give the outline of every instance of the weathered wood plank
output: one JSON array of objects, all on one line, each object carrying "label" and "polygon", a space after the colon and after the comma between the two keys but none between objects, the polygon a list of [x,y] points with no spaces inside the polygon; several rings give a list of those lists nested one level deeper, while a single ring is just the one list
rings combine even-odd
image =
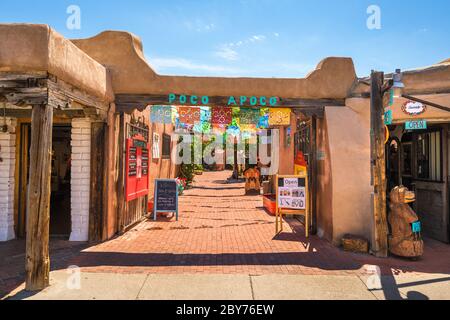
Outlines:
[{"label": "weathered wood plank", "polygon": [[387,195],[385,147],[385,127],[383,119],[384,111],[382,90],[384,75],[382,72],[372,72],[371,89],[371,149],[372,175],[374,190],[374,210],[375,232],[375,239],[374,250],[377,257],[388,257],[388,225],[387,218],[386,197]]},{"label": "weathered wood plank", "polygon": [[33,106],[32,117],[30,158],[29,173],[29,183],[27,199],[27,228],[26,251],[26,290],[31,291],[41,290],[45,288],[49,285],[49,272],[50,268],[49,247],[50,198],[51,192],[52,129],[53,123],[53,107],[46,105]]},{"label": "weathered wood plank", "polygon": [[[22,119],[30,119],[32,114],[32,108],[7,108],[6,110],[0,109],[0,116],[4,116],[4,110],[6,117],[12,117]],[[68,110],[54,110],[54,117],[57,118],[66,119],[83,118],[87,117],[83,110],[75,109],[70,109]]]},{"label": "weathered wood plank", "polygon": [[95,122],[92,123],[91,148],[91,172],[90,201],[89,235],[89,240],[92,242],[102,241],[104,237],[103,231],[103,227],[105,220],[105,214],[106,204],[104,203],[105,183],[104,169],[105,165],[105,149],[106,127],[106,123]]}]

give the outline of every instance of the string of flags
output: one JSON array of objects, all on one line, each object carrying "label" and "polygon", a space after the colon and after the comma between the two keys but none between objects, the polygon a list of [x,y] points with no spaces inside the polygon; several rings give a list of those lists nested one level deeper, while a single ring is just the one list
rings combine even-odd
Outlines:
[{"label": "string of flags", "polygon": [[289,126],[291,122],[291,110],[288,108],[260,108],[256,109],[252,108],[222,107],[205,107],[163,106],[152,106],[150,118],[152,123],[167,124],[174,124],[179,129],[193,130],[195,132],[210,133],[211,131],[222,132],[226,132],[232,135],[236,135],[240,133],[250,133],[262,129],[266,129],[272,126]]}]

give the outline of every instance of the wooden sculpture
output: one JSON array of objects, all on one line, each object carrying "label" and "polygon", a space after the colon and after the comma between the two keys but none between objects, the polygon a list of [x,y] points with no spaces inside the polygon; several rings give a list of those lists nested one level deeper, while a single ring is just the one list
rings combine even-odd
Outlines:
[{"label": "wooden sculpture", "polygon": [[246,170],[244,174],[246,182],[245,185],[246,194],[248,195],[253,194],[257,194],[259,195],[261,191],[261,187],[260,180],[261,175],[258,169],[254,168],[251,168]]},{"label": "wooden sculpture", "polygon": [[417,225],[419,220],[417,215],[408,204],[415,201],[415,193],[402,186],[400,186],[393,189],[390,194],[390,208],[389,221],[391,228],[391,234],[389,241],[390,252],[397,256],[409,258],[418,258],[423,255],[424,247],[423,241],[420,232],[413,232],[413,225]]}]

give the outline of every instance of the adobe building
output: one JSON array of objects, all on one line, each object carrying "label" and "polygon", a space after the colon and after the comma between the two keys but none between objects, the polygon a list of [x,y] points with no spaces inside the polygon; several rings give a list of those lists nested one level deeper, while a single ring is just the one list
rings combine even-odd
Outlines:
[{"label": "adobe building", "polygon": [[[49,187],[55,205],[70,196],[70,217],[61,217],[72,241],[105,240],[124,230],[146,214],[146,197],[127,202],[125,192],[125,143],[130,137],[126,126],[138,124],[151,152],[148,166],[149,186],[147,197],[152,197],[152,179],[176,177],[177,169],[167,154],[168,144],[173,147],[167,139],[174,130],[173,125],[149,124],[148,105],[169,105],[168,96],[174,94],[209,98],[208,105],[223,105],[229,96],[276,97],[276,107],[292,108],[291,127],[280,127],[280,174],[294,174],[294,158],[300,151],[309,157],[314,228],[320,236],[338,245],[345,234],[355,234],[373,241],[374,227],[370,158],[370,94],[365,79],[357,79],[352,58],[325,58],[307,77],[298,79],[236,78],[163,76],[156,74],[146,61],[140,39],[130,33],[107,31],[89,39],[67,40],[46,25],[2,24],[0,30],[0,117],[4,112],[6,125],[0,135],[1,150],[0,177],[0,240],[5,241],[24,235],[27,200],[36,201],[31,195],[27,196],[27,178],[30,169],[36,175],[37,159],[47,159],[45,154],[37,157],[27,151],[38,152],[42,147],[51,149],[52,179],[44,179],[45,174],[34,180],[36,191],[45,195]],[[403,179],[418,192],[417,208],[425,224],[425,234],[445,242],[449,242],[448,174],[450,167],[448,153],[450,113],[429,107],[423,115],[432,123],[429,131],[415,135],[402,132],[401,127],[411,117],[401,112],[401,107],[405,99],[399,99],[394,107],[394,124],[390,127],[392,136],[412,150],[411,168],[417,168],[417,152],[418,141],[427,138],[435,153],[428,155],[434,162],[429,179],[415,171],[404,171]],[[406,92],[450,107],[450,60],[431,67],[405,72]],[[37,124],[50,122],[54,141],[47,141],[42,130],[32,130],[32,113]],[[152,156],[154,134],[159,135],[159,158]],[[31,169],[25,160],[31,156]],[[45,210],[45,206],[29,210]],[[66,178],[70,166],[70,181]]]}]

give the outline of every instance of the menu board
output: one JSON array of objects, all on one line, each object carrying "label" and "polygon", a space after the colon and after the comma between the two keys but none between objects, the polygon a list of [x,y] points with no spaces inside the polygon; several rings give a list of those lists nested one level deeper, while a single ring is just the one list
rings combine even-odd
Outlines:
[{"label": "menu board", "polygon": [[278,208],[282,209],[301,210],[306,210],[307,194],[306,182],[306,178],[298,178],[294,177],[290,178],[286,178],[280,177],[278,180],[277,199],[278,197]]},{"label": "menu board", "polygon": [[127,138],[126,147],[126,200],[131,201],[148,195],[149,161],[149,151],[147,142],[137,139],[130,139],[132,138],[128,139]]},{"label": "menu board", "polygon": [[155,221],[156,219],[156,212],[177,212],[177,220],[178,218],[178,187],[175,179],[156,179],[155,182],[155,192],[154,205]]}]

